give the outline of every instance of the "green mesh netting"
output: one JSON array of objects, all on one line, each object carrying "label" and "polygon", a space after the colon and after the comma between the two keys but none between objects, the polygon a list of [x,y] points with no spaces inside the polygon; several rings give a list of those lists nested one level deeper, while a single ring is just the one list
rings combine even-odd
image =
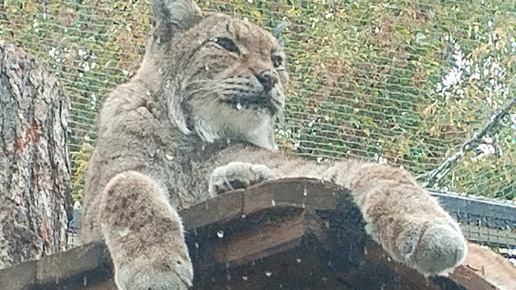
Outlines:
[{"label": "green mesh netting", "polygon": [[[508,0],[420,1],[344,1],[328,0],[294,1],[276,0],[270,1],[231,0],[227,1],[197,1],[203,9],[234,14],[271,29],[283,19],[290,23],[282,35],[290,55],[289,66],[292,82],[289,88],[286,121],[278,126],[277,141],[280,146],[304,156],[321,160],[354,157],[363,157],[404,167],[420,178],[421,182],[427,182],[432,173],[438,173],[430,185],[458,192],[510,200],[516,199],[516,113],[513,107],[501,120],[494,122],[484,136],[466,147],[462,146],[475,132],[482,128],[501,107],[514,97],[516,49],[516,5]],[[94,117],[100,101],[109,89],[134,74],[144,49],[145,38],[149,27],[147,1],[66,0],[4,0],[0,5],[0,41],[15,43],[44,60],[49,68],[58,76],[72,99],[71,146],[74,169],[73,188],[75,197],[80,198],[83,176],[94,139]],[[450,170],[433,172],[461,149],[465,149]]]}]

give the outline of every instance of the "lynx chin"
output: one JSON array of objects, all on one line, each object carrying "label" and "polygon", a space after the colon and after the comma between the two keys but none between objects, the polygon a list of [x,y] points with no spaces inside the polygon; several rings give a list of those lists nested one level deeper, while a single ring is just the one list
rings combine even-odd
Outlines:
[{"label": "lynx chin", "polygon": [[114,264],[115,281],[119,289],[187,289],[192,286],[194,274],[184,238],[182,222],[177,212],[226,191],[235,185],[244,187],[269,179],[292,177],[311,177],[327,180],[349,188],[367,224],[366,230],[392,257],[426,275],[445,274],[462,262],[468,248],[458,225],[414,179],[408,172],[394,167],[353,160],[328,164],[320,164],[282,152],[274,151],[273,129],[277,119],[281,116],[285,102],[284,92],[288,83],[285,52],[281,44],[273,35],[250,23],[221,14],[203,13],[193,0],[152,0],[153,25],[140,68],[131,80],[118,86],[105,97],[97,121],[97,140],[89,165],[84,193],[84,207],[81,237],[83,243],[99,239],[105,240]]}]

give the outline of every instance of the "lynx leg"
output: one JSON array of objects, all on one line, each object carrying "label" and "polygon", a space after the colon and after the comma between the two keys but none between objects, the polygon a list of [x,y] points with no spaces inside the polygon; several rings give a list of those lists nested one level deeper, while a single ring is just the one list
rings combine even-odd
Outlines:
[{"label": "lynx leg", "polygon": [[[364,218],[369,226],[365,228],[371,236],[378,240],[394,259],[414,268],[425,275],[445,275],[453,270],[455,266],[461,264],[467,252],[466,242],[457,223],[444,212],[440,212],[440,208],[436,201],[434,206],[430,205],[435,202],[421,190],[421,197],[411,198],[414,203],[414,210],[405,207],[398,202],[389,199],[389,191],[396,193],[402,193],[413,189],[400,186],[391,188],[371,191],[371,198],[366,202],[364,210]],[[380,214],[383,208],[385,214]],[[391,207],[388,211],[387,207]]]},{"label": "lynx leg", "polygon": [[180,218],[177,213],[168,202],[164,194],[152,180],[146,176],[137,172],[130,171],[116,175],[108,184],[103,193],[101,209],[101,226],[107,246],[111,254],[115,270],[115,282],[120,290],[130,290],[187,289],[192,286],[193,270],[184,238],[183,228]]},{"label": "lynx leg", "polygon": [[467,252],[467,244],[459,226],[445,210],[438,204],[437,200],[420,187],[414,179],[408,172],[391,166],[368,163],[356,163],[343,167],[332,168],[326,172],[326,178],[337,182],[352,189],[352,193],[357,204],[360,208],[366,222],[366,230],[395,260],[405,263],[425,275],[445,275],[462,262]]},{"label": "lynx leg", "polygon": [[261,164],[255,164],[243,162],[231,162],[226,165],[215,168],[210,178],[209,186],[210,194],[213,196],[217,194],[221,194],[228,191],[241,188],[246,188],[261,182],[275,178],[275,174],[265,165]]}]

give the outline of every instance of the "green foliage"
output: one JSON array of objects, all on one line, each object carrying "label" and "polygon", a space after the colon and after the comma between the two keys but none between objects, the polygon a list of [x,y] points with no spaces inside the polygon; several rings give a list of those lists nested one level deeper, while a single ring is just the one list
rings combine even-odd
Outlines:
[{"label": "green foliage", "polygon": [[[283,18],[291,23],[283,35],[290,57],[291,85],[289,89],[286,121],[279,126],[277,141],[281,147],[298,151],[300,155],[321,159],[365,157],[403,166],[417,175],[428,173],[459,149],[461,144],[507,99],[507,90],[514,87],[516,44],[516,9],[511,1],[501,0],[426,1],[378,0],[339,1],[335,0],[296,1],[292,0],[259,1],[245,0],[211,1],[197,1],[203,9],[236,14],[271,30]],[[82,180],[94,134],[94,115],[100,98],[114,85],[130,77],[137,69],[148,29],[148,5],[145,1],[57,0],[5,0],[5,13],[0,14],[0,40],[14,42],[45,60],[72,96],[72,146],[75,174],[73,182],[75,196],[80,197]],[[467,193],[515,199],[516,186],[515,181],[516,137],[508,119],[504,125],[490,135],[501,154],[479,158],[471,151],[439,185]],[[445,86],[443,79],[453,68],[457,69],[457,46],[467,62],[457,81]]]}]

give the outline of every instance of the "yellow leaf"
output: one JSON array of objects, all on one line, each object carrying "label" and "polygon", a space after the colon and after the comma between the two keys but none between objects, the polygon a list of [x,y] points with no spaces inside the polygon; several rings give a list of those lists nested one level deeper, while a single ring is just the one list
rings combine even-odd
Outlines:
[{"label": "yellow leaf", "polygon": [[30,3],[26,3],[25,7],[25,11],[29,12],[30,13],[37,13],[38,11],[38,10],[37,6],[33,5]]},{"label": "yellow leaf", "polygon": [[439,62],[438,62],[434,60],[429,60],[428,62],[433,65],[435,66],[439,66],[440,65]]},{"label": "yellow leaf", "polygon": [[6,8],[5,9],[8,14],[13,14],[17,12],[18,11],[16,7],[13,5],[6,5]]},{"label": "yellow leaf", "polygon": [[409,35],[411,34],[410,30],[409,30],[406,28],[400,28],[399,31],[401,33],[404,35]]},{"label": "yellow leaf", "polygon": [[435,114],[436,110],[437,101],[431,104],[426,108],[422,111],[423,116],[433,116]]},{"label": "yellow leaf", "polygon": [[371,118],[370,117],[367,117],[364,119],[364,123],[368,125],[377,127],[378,126],[376,122]]},{"label": "yellow leaf", "polygon": [[433,125],[429,130],[429,134],[431,137],[435,137],[437,134],[438,129],[439,131],[439,125],[437,124]]},{"label": "yellow leaf", "polygon": [[256,17],[260,17],[261,15],[260,11],[258,9],[254,8],[252,10],[251,8],[250,14]]},{"label": "yellow leaf", "polygon": [[60,7],[61,9],[62,4],[58,2],[54,3],[49,4],[49,7],[53,10],[59,11]]},{"label": "yellow leaf", "polygon": [[370,134],[370,130],[367,128],[363,129],[363,130],[367,137],[368,136],[369,138]]}]

